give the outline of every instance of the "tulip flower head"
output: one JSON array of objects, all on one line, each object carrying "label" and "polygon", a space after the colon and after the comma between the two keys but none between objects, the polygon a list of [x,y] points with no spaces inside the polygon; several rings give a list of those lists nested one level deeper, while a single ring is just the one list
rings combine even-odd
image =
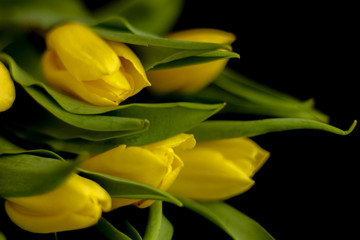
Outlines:
[{"label": "tulip flower head", "polygon": [[6,111],[7,110],[12,106],[15,99],[15,87],[13,82],[10,76],[9,72],[2,62],[0,62],[0,112]]},{"label": "tulip flower head", "polygon": [[124,44],[118,42],[106,41],[98,36],[89,28],[83,25],[75,23],[69,23],[54,28],[46,36],[47,49],[44,54],[42,63],[44,79],[54,87],[94,105],[105,106],[113,106],[117,105],[122,101],[135,94],[145,87],[150,86],[143,67],[140,61],[130,48]]},{"label": "tulip flower head", "polygon": [[47,193],[35,196],[7,198],[5,202],[5,208],[8,215],[13,222],[21,228],[28,231],[36,233],[47,233],[74,230],[88,227],[97,223],[101,216],[103,211],[109,211],[111,207],[111,199],[108,193],[98,184],[88,179],[78,176],[80,175],[73,174],[59,187]]},{"label": "tulip flower head", "polygon": [[[221,72],[227,64],[228,59],[221,59],[215,61],[193,65],[159,70],[148,71],[148,77],[152,85],[149,89],[153,92],[159,94],[167,94],[175,92],[178,93],[193,93],[200,90],[212,82]],[[235,36],[231,33],[215,29],[191,29],[173,33],[166,37],[172,39],[197,42],[204,42],[224,44],[230,44],[235,40]]]},{"label": "tulip flower head", "polygon": [[[186,134],[181,134],[171,138],[151,144],[142,146],[130,146],[122,145],[103,153],[92,157],[85,161],[81,168],[139,182],[158,188],[165,191],[169,188],[176,178],[183,166],[183,162],[175,152],[193,148],[195,144],[195,140],[192,135]],[[141,208],[149,207],[154,201],[150,200],[126,199],[118,198],[112,198],[112,208],[114,209],[123,206],[133,204]]]},{"label": "tulip flower head", "polygon": [[247,191],[254,183],[251,178],[269,157],[269,153],[261,148],[251,140],[246,138],[234,138],[232,139],[225,139],[198,143],[194,149],[178,152],[179,157],[184,161],[184,167],[175,181],[168,190],[172,194],[197,200],[224,200]]}]

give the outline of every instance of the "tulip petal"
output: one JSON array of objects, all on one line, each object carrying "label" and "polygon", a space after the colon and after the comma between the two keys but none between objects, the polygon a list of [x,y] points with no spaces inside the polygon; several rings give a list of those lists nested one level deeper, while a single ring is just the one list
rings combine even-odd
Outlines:
[{"label": "tulip petal", "polygon": [[[136,181],[138,182],[147,184],[154,187],[158,187],[161,183],[163,178],[167,171],[168,166],[164,160],[158,157],[150,151],[139,147],[127,147],[124,145],[120,145],[120,146],[101,154],[92,157],[83,163],[82,168],[93,171],[118,177]],[[138,199],[134,199],[112,198],[112,209],[128,205],[138,202],[140,201]]]},{"label": "tulip petal", "polygon": [[94,216],[88,216],[80,214],[73,213],[54,215],[26,215],[22,212],[17,210],[18,206],[14,205],[10,202],[6,200],[5,206],[7,213],[11,220],[15,223],[21,228],[27,231],[37,233],[47,233],[74,230],[85,228],[96,224],[99,218],[98,216],[101,215],[101,208],[99,207],[94,208]]},{"label": "tulip petal", "polygon": [[216,29],[206,28],[195,28],[197,29],[192,29],[175,32],[168,35],[167,34],[167,38],[179,40],[198,42],[218,43],[221,44],[230,44],[235,41],[236,38],[234,34],[232,33]]},{"label": "tulip petal", "polygon": [[[102,88],[103,89],[109,88],[105,82],[100,83],[101,80],[95,81],[91,84],[87,84],[87,81],[78,81],[67,71],[59,65],[59,59],[54,51],[49,50],[44,53],[42,61],[43,71],[45,79],[54,87],[65,92],[77,97],[85,101],[95,105],[104,106],[114,106],[118,105],[118,101],[112,101],[107,98],[111,93],[105,90],[101,93],[104,97],[98,95]],[[100,87],[93,87],[94,84],[103,85]]]},{"label": "tulip petal", "polygon": [[93,171],[131,180],[133,180],[150,185],[155,187],[159,185],[167,169],[166,163],[163,161],[150,151],[139,147],[127,147],[123,144],[118,147],[110,150],[106,152],[92,157],[85,161],[82,168]]},{"label": "tulip petal", "polygon": [[149,79],[152,85],[150,90],[158,94],[165,94],[173,92],[186,93],[192,93],[197,91],[201,89],[207,85],[218,76],[225,67],[229,59],[221,59],[215,61],[199,64],[180,67],[166,69],[160,70],[149,71],[148,74]]},{"label": "tulip petal", "polygon": [[29,197],[7,198],[5,205],[6,211],[12,221],[20,227],[28,231],[38,233],[46,233],[73,230],[88,227],[95,224],[100,218],[103,211],[109,211],[111,207],[111,199],[108,193],[96,183],[90,180],[80,177],[79,175],[73,174],[64,184],[54,190],[44,194]]},{"label": "tulip petal", "polygon": [[[137,147],[128,147],[125,145],[121,145],[115,148],[101,154],[93,156],[83,163],[82,168],[88,170],[135,181],[155,187],[161,190],[166,191],[175,180],[183,166],[183,162],[175,152],[175,148],[184,149],[194,148],[195,140],[191,134],[180,134],[171,138],[151,144]],[[137,207],[142,208],[150,206],[155,200],[143,200],[127,199],[113,198],[113,209],[130,204],[135,204]]]},{"label": "tulip petal", "polygon": [[0,112],[2,112],[8,110],[12,105],[15,99],[15,87],[13,82],[10,76],[9,72],[2,62],[0,62],[0,108]]},{"label": "tulip petal", "polygon": [[118,42],[108,41],[109,46],[110,46],[119,57],[121,62],[121,69],[123,69],[127,74],[133,78],[134,87],[131,95],[133,95],[139,92],[143,88],[151,85],[147,78],[145,71],[140,61],[133,51],[127,46],[125,44]]},{"label": "tulip petal", "polygon": [[115,53],[108,45],[105,41],[88,28],[83,25],[74,23],[70,23],[59,26],[55,28],[47,34],[46,39],[47,45],[49,49],[56,51],[57,54],[67,70],[73,74],[77,80],[96,80],[101,78],[101,76],[111,74],[119,69],[120,65],[120,61]]},{"label": "tulip petal", "polygon": [[195,149],[179,153],[179,157],[184,161],[184,166],[176,180],[169,189],[169,192],[175,195],[201,200],[206,200],[225,199],[244,192],[250,188],[255,182],[251,179],[233,163],[225,158],[218,152],[211,149],[201,148],[196,147]]},{"label": "tulip petal", "polygon": [[251,177],[257,172],[269,157],[269,152],[263,149],[253,141],[247,138],[231,138],[229,139],[224,139],[213,141],[208,141],[199,143],[198,146],[201,147],[212,149],[219,152],[227,159],[232,161],[244,172]]},{"label": "tulip petal", "polygon": [[172,148],[176,151],[180,151],[194,148],[196,143],[194,136],[191,134],[186,134],[182,133],[167,139],[157,142],[143,146],[143,147],[148,149],[167,148]]},{"label": "tulip petal", "polygon": [[[215,79],[225,67],[229,59],[221,59],[215,61],[193,65],[172,68],[160,70],[148,71],[148,77],[152,85],[150,90],[158,94],[167,94],[172,92],[187,93],[193,93],[203,88]],[[172,39],[196,42],[203,42],[225,44],[231,44],[235,39],[235,35],[231,33],[215,29],[191,29],[173,33],[167,36],[168,38]]]}]

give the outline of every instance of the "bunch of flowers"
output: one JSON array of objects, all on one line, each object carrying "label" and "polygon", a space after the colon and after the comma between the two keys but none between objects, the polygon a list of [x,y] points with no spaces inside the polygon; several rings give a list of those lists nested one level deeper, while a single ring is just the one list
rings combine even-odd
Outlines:
[{"label": "bunch of flowers", "polygon": [[[274,239],[271,235],[256,222],[223,201],[249,190],[254,184],[253,176],[269,158],[269,153],[249,138],[267,133],[297,129],[315,129],[342,135],[350,134],[356,122],[346,132],[328,124],[328,117],[314,108],[313,101],[303,102],[295,98],[261,85],[226,67],[228,59],[240,57],[230,45],[237,39],[234,34],[217,29],[194,29],[172,32],[172,28],[181,10],[182,0],[152,0],[114,1],[99,10],[89,10],[79,1],[1,0],[0,5],[0,192],[3,211],[0,222],[12,222],[25,231],[42,234],[53,234],[60,239],[60,232],[94,228],[108,239],[172,239],[173,228],[161,205],[168,204],[192,210],[218,226],[234,239]],[[123,208],[150,210],[145,231],[141,231],[124,216],[118,216],[126,221],[126,227],[121,229],[107,219],[108,214],[117,214]],[[0,225],[0,239],[14,236]],[[238,120],[246,114],[250,116],[268,116],[264,119]],[[222,118],[222,113],[230,113],[233,119]]]}]

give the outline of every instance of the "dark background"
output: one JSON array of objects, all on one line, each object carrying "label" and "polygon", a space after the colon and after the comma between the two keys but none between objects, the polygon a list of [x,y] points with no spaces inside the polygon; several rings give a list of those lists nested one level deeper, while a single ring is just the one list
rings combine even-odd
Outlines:
[{"label": "dark background", "polygon": [[[222,0],[211,4],[207,1],[186,1],[183,12],[175,30],[200,27],[216,28],[232,32],[237,35],[237,40],[233,45],[233,50],[241,55],[241,59],[230,59],[229,67],[261,83],[294,96],[302,100],[315,99],[317,108],[330,116],[330,124],[346,130],[355,119],[359,119],[358,68],[359,61],[357,57],[359,53],[358,45],[359,39],[356,35],[358,16],[355,12],[355,6],[346,4],[322,4],[315,1],[308,3],[262,3],[251,1]],[[242,195],[227,201],[258,222],[277,239],[354,239],[359,235],[357,231],[359,209],[358,184],[359,136],[359,131],[357,127],[354,132],[347,136],[339,136],[325,132],[310,130],[300,130],[269,134],[252,138],[271,153],[271,157],[254,178],[256,183],[252,189]],[[181,217],[187,217],[189,222],[186,232],[208,233],[207,237],[200,237],[196,239],[227,239],[210,225],[205,224],[199,231],[198,227],[201,219],[188,213],[179,213]],[[176,224],[182,221],[168,215],[175,227],[175,232],[180,234],[182,230],[176,230]],[[184,233],[179,237],[173,239],[195,239]]]}]

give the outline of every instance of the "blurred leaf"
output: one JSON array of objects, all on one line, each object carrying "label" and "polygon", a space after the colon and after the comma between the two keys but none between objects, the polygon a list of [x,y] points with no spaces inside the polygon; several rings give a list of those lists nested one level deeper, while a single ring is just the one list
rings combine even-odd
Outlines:
[{"label": "blurred leaf", "polygon": [[207,141],[225,138],[244,137],[244,136],[249,137],[265,134],[267,133],[301,129],[321,130],[340,135],[346,135],[352,132],[356,125],[356,121],[355,120],[349,129],[345,131],[322,122],[306,119],[284,118],[277,118],[275,119],[268,119],[249,121],[206,121],[200,124],[188,132],[195,135],[195,138],[199,141]]},{"label": "blurred leaf", "polygon": [[81,1],[77,0],[54,0],[50,1],[36,0],[2,0],[0,3],[0,26],[15,25],[26,27],[36,27],[45,30],[56,24],[67,21],[91,22],[92,20],[86,8],[83,6]]},{"label": "blurred leaf", "polygon": [[121,232],[117,229],[109,222],[104,218],[102,216],[98,222],[96,225],[96,226],[102,233],[107,239],[112,240],[133,240],[125,234]]},{"label": "blurred leaf", "polygon": [[179,16],[183,7],[183,0],[126,0],[124,1],[114,1],[102,8],[95,10],[95,16],[100,19],[109,16],[121,16],[125,18],[133,25],[137,28],[151,32],[157,34],[162,34],[168,32],[172,28]]},{"label": "blurred leaf", "polygon": [[316,120],[324,122],[328,122],[328,117],[324,114],[314,108],[314,103],[312,100],[303,102],[289,95],[275,90],[249,79],[244,76],[229,69],[225,69],[213,83],[193,96],[180,98],[180,100],[185,100],[190,98],[194,101],[209,102],[227,102],[227,105],[224,111],[232,113],[239,113],[264,115],[280,117],[301,118]]},{"label": "blurred leaf", "polygon": [[[172,67],[171,61],[178,61],[175,66],[181,66],[212,61],[223,58],[239,58],[238,54],[231,51],[223,51],[219,49],[231,50],[231,46],[228,44],[221,44],[201,42],[182,41],[160,37],[140,30],[135,28],[123,18],[111,18],[97,24],[92,27],[94,31],[104,38],[109,40],[121,42],[134,45],[132,46],[140,59],[146,71],[155,68],[159,65],[160,68]],[[179,60],[191,57],[195,57],[190,61],[179,61]]]},{"label": "blurred leaf", "polygon": [[255,221],[247,216],[236,209],[222,202],[196,202],[192,200],[188,199],[181,199],[183,202],[185,207],[201,215],[209,220],[225,231],[225,232],[235,240],[273,240],[274,238],[261,226]]},{"label": "blurred leaf", "polygon": [[1,232],[0,233],[0,240],[6,240],[6,239],[5,235]]},{"label": "blurred leaf", "polygon": [[126,179],[120,178],[83,169],[79,169],[81,175],[96,182],[100,185],[109,193],[111,197],[119,198],[138,199],[150,199],[167,201],[179,206],[183,205],[179,200],[170,194],[157,188],[144,184]]},{"label": "blurred leaf", "polygon": [[126,232],[129,237],[131,237],[132,240],[142,240],[142,238],[138,231],[127,221],[125,223],[126,228]]},{"label": "blurred leaf", "polygon": [[162,202],[160,201],[156,201],[150,208],[150,212],[147,226],[145,231],[144,240],[171,240],[172,238],[173,232],[173,228],[171,224],[162,213]]},{"label": "blurred leaf", "polygon": [[79,163],[78,161],[65,161],[59,157],[55,158],[57,155],[45,150],[41,150],[37,151],[25,151],[21,154],[5,154],[0,156],[0,197],[17,197],[41,194],[51,190],[61,184],[76,168]]}]

